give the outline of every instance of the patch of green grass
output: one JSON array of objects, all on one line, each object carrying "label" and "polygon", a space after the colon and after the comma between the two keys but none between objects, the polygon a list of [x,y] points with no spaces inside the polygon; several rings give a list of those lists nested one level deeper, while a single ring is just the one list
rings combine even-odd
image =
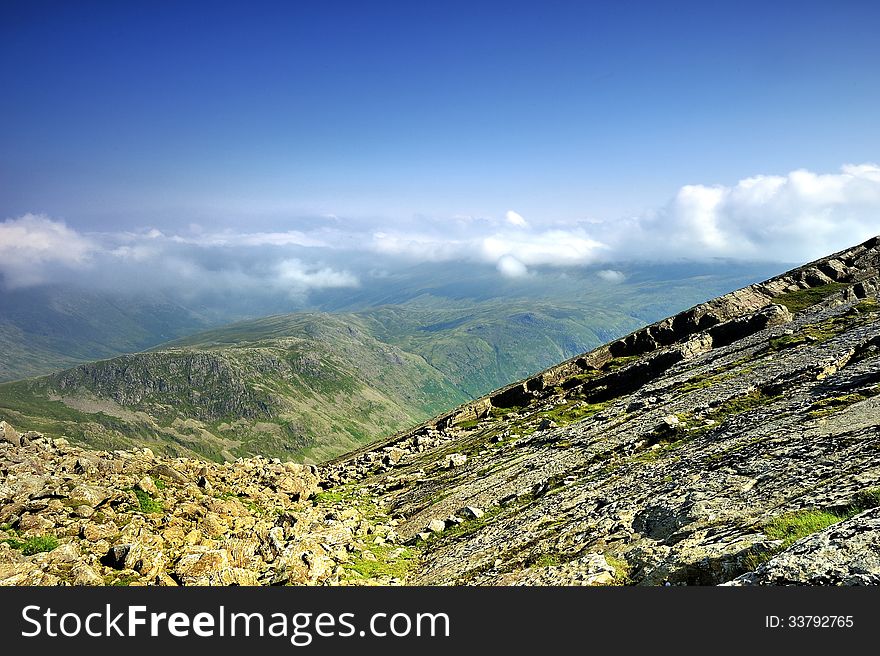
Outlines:
[{"label": "patch of green grass", "polygon": [[391,553],[401,548],[395,545],[369,545],[367,549],[375,558],[375,560],[358,555],[354,557],[343,565],[344,569],[357,574],[361,577],[369,579],[383,578],[387,577],[392,578],[404,579],[408,573],[418,563],[418,553],[406,547],[396,558],[391,558]]},{"label": "patch of green grass", "polygon": [[59,546],[57,538],[50,535],[37,536],[21,540],[11,538],[0,540],[9,544],[14,549],[21,551],[23,555],[28,556],[40,553],[52,551]]},{"label": "patch of green grass", "polygon": [[804,333],[799,334],[785,335],[777,337],[770,338],[769,343],[770,349],[773,351],[777,351],[798,346],[815,341],[817,341]]},{"label": "patch of green grass", "polygon": [[687,380],[680,385],[677,390],[678,392],[685,393],[696,390],[709,388],[721,380],[722,380],[722,376],[718,375],[711,376],[703,375],[698,375]]},{"label": "patch of green grass", "polygon": [[326,504],[332,504],[351,500],[353,493],[351,489],[340,487],[322,491],[313,496],[313,505]]},{"label": "patch of green grass", "polygon": [[512,406],[510,407],[500,408],[494,407],[490,408],[488,416],[490,418],[501,418],[513,413],[517,413],[522,412],[525,406]]},{"label": "patch of green grass", "polygon": [[555,553],[542,553],[534,561],[533,565],[536,567],[549,567],[561,565],[563,561],[559,554]]},{"label": "patch of green grass", "polygon": [[166,489],[167,485],[165,481],[160,478],[157,477],[153,479],[155,485],[157,489],[162,490]]},{"label": "patch of green grass", "polygon": [[803,538],[827,528],[832,525],[850,518],[868,509],[880,507],[880,488],[871,488],[859,492],[851,505],[842,508],[826,509],[809,509],[787,513],[771,520],[763,526],[763,531],[769,538],[782,541],[778,547],[749,554],[746,559],[746,565],[749,569],[754,570],[773,556]]},{"label": "patch of green grass", "polygon": [[880,311],[880,306],[876,298],[866,298],[866,299],[853,306],[856,311],[860,313],[874,313]]},{"label": "patch of green grass", "polygon": [[589,369],[581,373],[566,378],[562,383],[554,388],[554,391],[559,394],[564,394],[566,390],[578,387],[599,377],[603,376],[606,372],[598,369]]},{"label": "patch of green grass", "polygon": [[479,419],[463,421],[453,425],[457,428],[466,430],[475,428],[481,424],[481,422]]},{"label": "patch of green grass", "polygon": [[163,505],[161,501],[155,499],[147,493],[142,490],[136,489],[132,489],[137,498],[140,511],[146,514],[161,513],[164,511]]},{"label": "patch of green grass", "polygon": [[799,333],[772,338],[769,341],[769,346],[772,351],[777,351],[810,343],[822,343],[860,323],[865,323],[866,319],[857,312],[850,312],[846,314],[806,325]]},{"label": "patch of green grass", "polygon": [[[655,461],[660,457],[662,449],[649,449],[637,453],[630,457],[631,462],[649,463]],[[602,474],[609,474],[614,471],[617,467],[606,466],[603,470]]]},{"label": "patch of green grass", "polygon": [[709,413],[709,417],[717,422],[722,421],[730,416],[739,414],[764,406],[780,398],[780,395],[768,395],[761,388],[742,395],[730,398],[714,409]]},{"label": "patch of green grass", "polygon": [[821,286],[784,293],[774,298],[774,302],[785,306],[790,312],[795,313],[810,307],[820,302],[827,297],[834,293],[845,289],[848,285],[841,283],[836,283],[832,282]]},{"label": "patch of green grass", "polygon": [[847,515],[841,515],[825,510],[804,510],[786,514],[775,518],[764,526],[764,532],[769,538],[782,541],[780,548],[784,550],[800,539],[824,529],[847,518]]},{"label": "patch of green grass", "polygon": [[549,419],[561,426],[572,424],[590,416],[597,414],[610,405],[610,401],[593,404],[581,401],[569,400],[549,410],[540,412],[537,416]]},{"label": "patch of green grass", "polygon": [[735,362],[727,368],[728,370],[718,374],[712,375],[703,374],[695,376],[685,381],[678,386],[676,391],[682,393],[708,388],[725,381],[733,378],[747,376],[753,369],[753,367],[748,367],[734,371],[729,370],[741,366],[742,362]]},{"label": "patch of green grass", "polygon": [[615,580],[615,585],[628,585],[632,583],[631,574],[631,569],[629,563],[621,558],[609,553],[605,553],[604,555],[606,562],[614,568],[615,572],[614,576]]},{"label": "patch of green grass", "polygon": [[872,488],[858,493],[855,498],[854,505],[848,510],[854,515],[869,509],[880,507],[880,488]]},{"label": "patch of green grass", "polygon": [[116,577],[111,575],[105,578],[105,584],[115,587],[127,587],[139,578],[137,575],[131,574],[127,574]]},{"label": "patch of green grass", "polygon": [[626,356],[614,357],[603,365],[602,369],[605,371],[614,371],[630,364],[638,360],[643,356],[639,355],[634,355],[632,356]]},{"label": "patch of green grass", "polygon": [[845,408],[856,403],[863,401],[877,394],[876,388],[873,388],[870,394],[858,393],[853,393],[819,400],[810,405],[809,416],[813,418],[819,418],[828,416]]}]

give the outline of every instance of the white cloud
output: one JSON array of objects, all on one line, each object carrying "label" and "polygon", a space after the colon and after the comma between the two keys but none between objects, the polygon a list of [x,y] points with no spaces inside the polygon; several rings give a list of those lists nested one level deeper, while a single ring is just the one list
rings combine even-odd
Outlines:
[{"label": "white cloud", "polygon": [[596,260],[599,253],[606,248],[604,244],[594,240],[579,230],[552,230],[541,232],[506,234],[498,233],[482,239],[480,250],[485,260],[496,261],[507,255],[513,256],[525,265],[532,266],[546,265],[553,266],[564,266],[588,264]]},{"label": "white cloud", "polygon": [[514,226],[523,228],[527,227],[528,223],[521,215],[516,212],[512,210],[508,210],[505,215],[507,222]]},{"label": "white cloud", "polygon": [[606,222],[599,228],[620,258],[691,258],[724,257],[792,262],[808,261],[864,240],[880,232],[880,167],[874,164],[844,165],[839,173],[819,174],[805,170],[795,170],[783,176],[760,175],[744,179],[732,186],[689,185],[681,188],[669,205],[650,215],[615,224]]},{"label": "white cloud", "polygon": [[337,271],[328,267],[317,268],[309,266],[297,259],[287,259],[280,262],[276,268],[278,276],[277,281],[282,287],[300,292],[304,290],[326,288],[353,287],[358,285],[357,277],[345,271]]},{"label": "white cloud", "polygon": [[44,215],[27,214],[0,223],[0,269],[5,285],[10,288],[34,285],[50,279],[57,268],[81,268],[88,264],[97,247],[95,243],[79,234],[61,221],[55,221]]},{"label": "white cloud", "polygon": [[621,283],[626,279],[626,275],[623,272],[611,269],[599,270],[596,275],[607,282],[614,283]]},{"label": "white cloud", "polygon": [[499,272],[506,277],[515,278],[519,278],[528,275],[528,268],[520,261],[516,258],[510,255],[505,255],[498,259],[496,266]]},{"label": "white cloud", "polygon": [[6,287],[19,287],[54,281],[68,281],[72,271],[99,284],[156,286],[160,285],[249,293],[267,289],[304,291],[356,285],[374,269],[393,270],[396,262],[471,262],[491,265],[507,277],[522,277],[539,268],[603,264],[597,276],[612,283],[623,279],[611,262],[683,259],[697,260],[721,257],[794,263],[807,261],[856,243],[880,232],[880,165],[855,163],[830,174],[799,170],[783,175],[754,175],[729,186],[694,184],[681,187],[666,205],[640,216],[605,221],[589,220],[549,223],[536,218],[528,222],[514,210],[494,218],[465,214],[444,218],[418,217],[409,222],[339,219],[293,223],[297,229],[258,232],[232,229],[214,230],[193,223],[177,232],[148,227],[140,231],[81,234],[64,223],[42,215],[29,214],[0,223],[0,274]]},{"label": "white cloud", "polygon": [[245,246],[280,246],[328,247],[328,245],[324,240],[300,231],[244,233],[230,230],[226,230],[221,232],[211,233],[200,231],[188,236],[176,235],[170,238],[176,242],[208,247]]}]

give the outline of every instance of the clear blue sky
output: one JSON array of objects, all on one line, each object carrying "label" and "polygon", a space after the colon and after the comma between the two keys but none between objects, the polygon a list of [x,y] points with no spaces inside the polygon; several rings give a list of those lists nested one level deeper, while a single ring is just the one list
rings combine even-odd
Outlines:
[{"label": "clear blue sky", "polygon": [[202,2],[2,2],[0,15],[0,220],[32,211],[63,219],[80,229],[193,222],[222,224],[295,222],[300,217],[328,213],[365,218],[502,214],[511,207],[527,217],[555,220],[624,216],[659,205],[685,183],[728,184],[757,173],[782,174],[802,166],[819,172],[837,170],[842,163],[880,160],[880,2],[453,2]]}]

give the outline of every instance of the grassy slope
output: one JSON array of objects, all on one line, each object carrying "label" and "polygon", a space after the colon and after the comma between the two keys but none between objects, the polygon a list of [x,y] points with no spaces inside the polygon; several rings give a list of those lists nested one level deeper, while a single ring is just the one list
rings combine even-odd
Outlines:
[{"label": "grassy slope", "polygon": [[322,460],[415,423],[463,401],[465,397],[419,357],[378,342],[347,319],[307,316],[286,327],[302,337],[267,338],[245,341],[245,336],[237,333],[234,344],[199,344],[199,348],[175,348],[84,365],[49,377],[0,385],[0,413],[22,428],[66,435],[97,447],[144,443],[174,453],[192,452],[218,459],[258,453],[287,457]]}]

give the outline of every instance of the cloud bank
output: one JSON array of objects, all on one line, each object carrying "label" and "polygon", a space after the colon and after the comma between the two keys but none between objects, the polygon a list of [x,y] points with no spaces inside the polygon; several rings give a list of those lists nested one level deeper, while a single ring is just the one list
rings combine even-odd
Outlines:
[{"label": "cloud bank", "polygon": [[0,272],[6,285],[12,287],[26,287],[50,281],[66,269],[83,267],[89,264],[93,255],[100,250],[100,245],[79,234],[61,221],[55,221],[43,215],[26,214],[0,223]]},{"label": "cloud bank", "polygon": [[419,218],[409,222],[349,221],[339,217],[320,222],[306,220],[277,231],[212,231],[192,225],[174,232],[147,228],[138,232],[80,233],[62,221],[31,213],[0,222],[0,273],[4,287],[14,288],[67,279],[74,274],[126,284],[164,284],[193,290],[250,291],[270,290],[300,297],[314,290],[355,287],[375,271],[415,262],[477,263],[492,266],[504,277],[521,278],[546,267],[604,266],[596,275],[608,282],[623,282],[624,274],[607,264],[634,261],[706,260],[715,258],[786,263],[804,262],[858,242],[880,232],[880,166],[874,164],[845,165],[838,172],[822,174],[800,169],[784,175],[756,175],[730,186],[694,184],[681,187],[665,205],[640,216],[605,221],[585,220],[552,225],[509,209],[497,217]]},{"label": "cloud bank", "polygon": [[742,180],[732,187],[696,185],[683,186],[668,205],[650,216],[634,218],[619,224],[617,233],[612,229],[606,237],[618,251],[632,257],[679,258],[700,259],[708,257],[796,262],[811,260],[880,233],[880,168],[877,164],[844,165],[839,173],[819,174],[804,170],[796,170],[784,176],[759,175]]}]

